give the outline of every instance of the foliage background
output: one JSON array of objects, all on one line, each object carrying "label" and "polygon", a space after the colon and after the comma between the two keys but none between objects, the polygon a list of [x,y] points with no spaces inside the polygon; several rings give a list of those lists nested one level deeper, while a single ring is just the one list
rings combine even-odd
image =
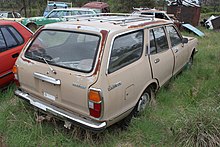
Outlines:
[{"label": "foliage background", "polygon": [[[47,4],[47,0],[0,0],[0,11],[7,10],[12,10],[20,12],[23,16],[27,17],[36,16],[41,16]],[[110,6],[111,12],[131,12],[133,7],[146,7],[151,8],[166,9],[166,4],[165,0],[100,0],[98,1],[107,2]],[[202,12],[206,13],[211,12],[220,11],[220,1],[212,0],[200,0],[202,4]],[[59,1],[72,2],[74,7],[80,7],[82,6],[86,3],[92,1],[96,1],[94,0],[57,0]],[[26,14],[25,11],[25,7],[26,9]]]}]

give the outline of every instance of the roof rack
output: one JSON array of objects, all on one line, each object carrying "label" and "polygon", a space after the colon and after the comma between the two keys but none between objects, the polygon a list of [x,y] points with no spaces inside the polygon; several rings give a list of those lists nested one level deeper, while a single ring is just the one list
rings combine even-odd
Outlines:
[{"label": "roof rack", "polygon": [[126,25],[126,23],[142,21],[150,20],[148,21],[154,21],[155,17],[154,15],[145,15],[139,14],[121,13],[100,13],[98,14],[94,14],[78,15],[66,16],[62,17],[65,18],[67,22],[68,21],[80,21],[84,20],[91,21],[110,22],[114,24],[117,24]]}]

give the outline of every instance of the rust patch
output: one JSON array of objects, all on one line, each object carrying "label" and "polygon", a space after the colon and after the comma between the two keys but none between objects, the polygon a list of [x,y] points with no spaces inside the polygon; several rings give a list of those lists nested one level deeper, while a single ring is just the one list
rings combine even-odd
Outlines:
[{"label": "rust patch", "polygon": [[93,74],[94,75],[96,75],[98,72],[100,68],[101,64],[101,59],[104,48],[108,33],[109,32],[105,30],[101,30],[100,33],[102,34],[101,47],[99,53],[98,61],[96,66],[95,71]]},{"label": "rust patch", "polygon": [[33,62],[31,62],[31,61],[26,59],[22,57],[20,58],[25,62],[32,63],[33,64]]},{"label": "rust patch", "polygon": [[158,23],[163,23],[167,21],[153,21],[151,22],[141,23],[141,24],[129,26],[128,28],[133,28],[144,27],[144,26]]}]

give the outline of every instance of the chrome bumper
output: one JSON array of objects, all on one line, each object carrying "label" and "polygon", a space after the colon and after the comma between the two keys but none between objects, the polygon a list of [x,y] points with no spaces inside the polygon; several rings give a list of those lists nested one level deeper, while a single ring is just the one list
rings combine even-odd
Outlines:
[{"label": "chrome bumper", "polygon": [[101,131],[105,129],[107,125],[107,123],[105,122],[95,122],[91,120],[88,120],[70,113],[62,110],[56,107],[49,105],[46,104],[40,101],[26,93],[21,91],[22,90],[16,90],[15,93],[15,95],[21,98],[26,100],[32,105],[46,112],[52,113],[52,114],[63,117],[72,121],[74,122],[72,123],[78,124],[78,125],[87,129],[91,129],[93,131]]}]

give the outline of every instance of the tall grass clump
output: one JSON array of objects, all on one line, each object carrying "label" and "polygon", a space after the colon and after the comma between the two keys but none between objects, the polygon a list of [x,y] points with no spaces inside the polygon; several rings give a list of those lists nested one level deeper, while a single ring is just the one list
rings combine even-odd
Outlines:
[{"label": "tall grass clump", "polygon": [[219,118],[220,112],[220,107],[214,108],[209,107],[211,108],[202,108],[204,109],[197,108],[196,110],[192,110],[192,109],[184,114],[182,114],[182,117],[175,122],[175,132],[174,130],[175,136],[175,141],[177,145],[177,146],[192,147],[207,147],[207,146],[211,147],[215,147],[220,146],[220,116]]}]

